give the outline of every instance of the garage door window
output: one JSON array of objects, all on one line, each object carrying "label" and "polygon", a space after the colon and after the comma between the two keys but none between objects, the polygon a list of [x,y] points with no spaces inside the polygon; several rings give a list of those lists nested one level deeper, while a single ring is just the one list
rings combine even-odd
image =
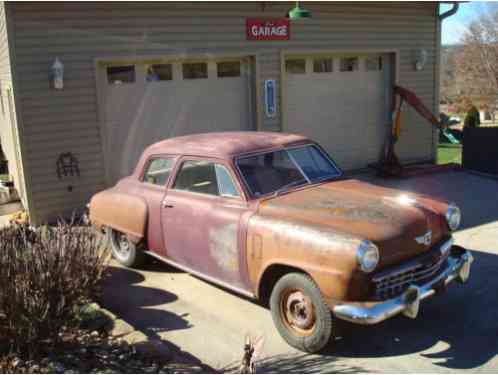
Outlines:
[{"label": "garage door window", "polygon": [[306,64],[305,59],[288,59],[290,60],[286,60],[286,72],[290,74],[304,74],[306,69],[305,68]]},{"label": "garage door window", "polygon": [[148,165],[144,174],[143,181],[151,184],[164,186],[166,183],[171,172],[173,163],[171,158],[158,158],[150,161]]},{"label": "garage door window", "polygon": [[208,77],[207,68],[207,63],[184,63],[183,65],[182,63],[183,78],[186,79],[199,79],[206,78]]},{"label": "garage door window", "polygon": [[129,65],[127,66],[119,66],[107,67],[107,75],[108,83],[113,84],[131,83],[135,82],[135,65]]},{"label": "garage door window", "polygon": [[329,73],[333,71],[333,63],[332,59],[321,58],[319,59],[314,59],[313,62],[313,72],[316,73]]},{"label": "garage door window", "polygon": [[340,71],[343,72],[357,71],[359,66],[359,61],[358,57],[352,57],[350,58],[341,58],[340,61]]},{"label": "garage door window", "polygon": [[234,61],[232,62],[218,62],[217,65],[217,76],[221,78],[224,77],[240,77],[240,62],[238,61]]},{"label": "garage door window", "polygon": [[155,81],[169,81],[173,79],[172,72],[172,64],[154,64],[147,67],[146,77],[146,81],[150,82]]},{"label": "garage door window", "polygon": [[373,57],[368,57],[365,62],[367,71],[381,71],[382,69],[382,57],[380,56],[371,56]]}]

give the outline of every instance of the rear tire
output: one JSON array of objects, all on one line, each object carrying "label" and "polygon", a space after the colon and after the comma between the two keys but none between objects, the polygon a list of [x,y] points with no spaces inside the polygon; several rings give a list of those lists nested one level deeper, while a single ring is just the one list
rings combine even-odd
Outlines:
[{"label": "rear tire", "polygon": [[127,237],[127,235],[111,228],[107,228],[106,231],[109,237],[109,243],[110,243],[113,256],[118,262],[127,267],[137,267],[143,264],[145,260],[145,255],[141,249],[134,243],[130,241]]},{"label": "rear tire", "polygon": [[270,299],[270,306],[273,320],[276,327],[283,339],[290,345],[302,351],[310,353],[315,353],[321,350],[331,341],[332,333],[332,315],[329,308],[324,301],[322,294],[318,287],[308,275],[301,273],[289,273],[280,278],[275,285],[272,291]]}]

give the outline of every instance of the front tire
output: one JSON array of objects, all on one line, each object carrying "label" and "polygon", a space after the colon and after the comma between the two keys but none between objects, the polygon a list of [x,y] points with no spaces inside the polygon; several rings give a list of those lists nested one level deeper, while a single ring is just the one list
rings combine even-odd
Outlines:
[{"label": "front tire", "polygon": [[270,299],[270,305],[273,321],[283,339],[290,345],[302,351],[312,353],[316,353],[322,349],[331,341],[332,333],[332,315],[329,308],[324,301],[321,292],[318,287],[308,275],[301,273],[289,273],[280,278],[275,285],[272,291]]},{"label": "front tire", "polygon": [[120,232],[110,228],[107,228],[107,233],[109,236],[109,243],[110,241],[113,256],[118,262],[127,267],[136,267],[142,265],[144,262],[145,255],[142,250],[138,248],[136,244],[132,242],[128,239],[126,234]]}]

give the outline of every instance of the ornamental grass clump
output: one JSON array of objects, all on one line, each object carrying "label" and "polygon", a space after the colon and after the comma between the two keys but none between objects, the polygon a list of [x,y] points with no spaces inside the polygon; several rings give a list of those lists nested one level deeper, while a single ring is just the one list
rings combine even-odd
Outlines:
[{"label": "ornamental grass clump", "polygon": [[100,236],[89,227],[65,223],[60,223],[53,227],[46,226],[34,229],[27,226],[13,225],[0,230],[0,348],[4,351],[13,351],[31,356],[37,353],[41,349],[56,345],[65,329],[76,325],[79,308],[99,295],[101,281],[108,258],[108,252]]}]

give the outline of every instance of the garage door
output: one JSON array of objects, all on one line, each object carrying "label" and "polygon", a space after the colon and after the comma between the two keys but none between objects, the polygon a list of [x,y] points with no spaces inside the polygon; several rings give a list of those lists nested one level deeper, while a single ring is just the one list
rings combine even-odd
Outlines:
[{"label": "garage door", "polygon": [[283,126],[286,131],[303,134],[319,142],[344,170],[363,168],[372,162],[378,161],[381,154],[387,129],[389,103],[391,97],[388,93],[391,77],[389,55],[370,55],[326,56],[288,56],[285,60],[285,122]]},{"label": "garage door", "polygon": [[252,96],[249,61],[236,59],[215,61],[146,62],[125,64],[109,64],[100,68],[100,88],[103,93],[101,104],[103,108],[105,145],[107,175],[110,183],[114,183],[120,178],[131,173],[144,148],[153,143],[171,137],[195,133],[219,131],[248,130],[253,128],[251,104]]}]

